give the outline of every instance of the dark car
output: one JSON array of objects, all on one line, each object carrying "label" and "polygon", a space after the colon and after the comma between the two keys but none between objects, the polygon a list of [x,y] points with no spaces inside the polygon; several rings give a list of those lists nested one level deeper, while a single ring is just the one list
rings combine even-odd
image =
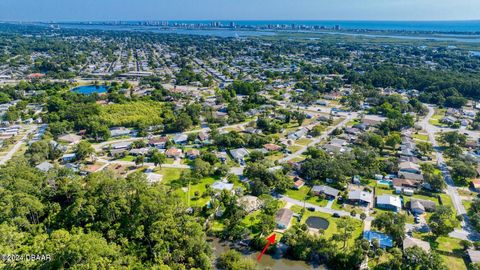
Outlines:
[{"label": "dark car", "polygon": [[314,212],[315,210],[315,208],[313,207],[307,207],[307,210]]},{"label": "dark car", "polygon": [[337,213],[334,213],[332,216],[336,218],[339,218],[341,216]]}]

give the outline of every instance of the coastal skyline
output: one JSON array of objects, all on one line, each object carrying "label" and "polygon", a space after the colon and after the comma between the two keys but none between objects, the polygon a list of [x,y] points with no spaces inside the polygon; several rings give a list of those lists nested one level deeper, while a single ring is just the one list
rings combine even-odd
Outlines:
[{"label": "coastal skyline", "polygon": [[0,20],[5,21],[101,21],[124,20],[265,20],[384,20],[407,21],[466,20],[479,20],[480,1],[470,0],[449,1],[443,0],[422,0],[418,1],[410,0],[399,1],[385,0],[366,0],[362,1],[348,0],[334,3],[328,0],[300,0],[296,1],[284,0],[264,0],[260,2],[252,0],[237,2],[229,0],[206,0],[202,1],[190,0],[173,1],[159,0],[142,0],[136,1],[124,0],[120,1],[108,0],[96,1],[92,0],[78,1],[71,1],[47,0],[42,1],[26,0],[2,0],[0,4]]}]

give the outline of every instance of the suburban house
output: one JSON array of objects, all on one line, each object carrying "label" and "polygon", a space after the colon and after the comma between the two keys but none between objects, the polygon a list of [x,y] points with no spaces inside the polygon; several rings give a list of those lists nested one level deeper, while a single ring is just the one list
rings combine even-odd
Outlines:
[{"label": "suburban house", "polygon": [[274,144],[266,144],[263,146],[265,150],[270,151],[278,151],[282,149],[282,147]]},{"label": "suburban house", "polygon": [[316,185],[314,186],[313,186],[311,191],[317,196],[323,194],[329,199],[335,199],[338,195],[340,191],[334,188],[325,185],[319,186],[321,185]]},{"label": "suburban house", "polygon": [[364,231],[363,236],[364,239],[370,242],[372,242],[375,238],[378,242],[380,247],[383,248],[389,248],[393,247],[393,240],[390,236],[383,233],[378,232],[369,230],[368,231]]},{"label": "suburban house", "polygon": [[150,148],[146,147],[143,148],[133,149],[129,151],[129,154],[133,156],[140,156],[144,155],[143,156],[148,154],[151,150]]},{"label": "suburban house", "polygon": [[291,188],[297,189],[297,190],[301,188],[305,185],[305,183],[302,179],[296,178],[299,179],[295,181],[293,187]]},{"label": "suburban house", "polygon": [[59,137],[58,136],[58,141],[67,143],[71,144],[75,144],[79,143],[82,138],[81,136],[74,134],[68,134],[64,135],[63,135]]},{"label": "suburban house", "polygon": [[367,191],[357,190],[352,190],[348,192],[348,201],[353,204],[367,205],[373,202],[373,194]]},{"label": "suburban house", "polygon": [[200,156],[200,151],[197,149],[190,149],[186,152],[186,156],[190,159],[195,159]]},{"label": "suburban house", "polygon": [[54,168],[54,165],[46,161],[44,162],[43,162],[36,166],[36,168],[40,170],[40,171],[47,172],[53,168]]},{"label": "suburban house", "polygon": [[398,196],[384,194],[384,195],[377,196],[376,205],[377,208],[399,212],[401,209],[402,205],[400,197]]},{"label": "suburban house", "polygon": [[399,178],[409,179],[412,180],[419,181],[423,183],[424,179],[423,175],[422,174],[410,173],[412,172],[399,171],[398,174]]},{"label": "suburban house", "polygon": [[163,178],[164,177],[160,174],[155,173],[151,172],[147,173],[146,172],[146,176],[148,183],[152,184],[155,183],[160,182]]},{"label": "suburban house", "polygon": [[217,191],[228,190],[226,191],[231,191],[233,190],[234,184],[223,181],[215,181],[211,186],[212,189]]},{"label": "suburban house", "polygon": [[475,179],[471,180],[471,186],[476,192],[480,192],[480,179]]},{"label": "suburban house", "polygon": [[401,193],[404,189],[418,189],[421,185],[422,183],[423,182],[410,179],[396,178],[392,180],[392,184],[395,189],[401,191],[397,193]]},{"label": "suburban house", "polygon": [[427,212],[431,212],[435,211],[436,206],[435,202],[427,200],[417,199],[412,198],[410,202],[410,211],[415,215],[423,214],[423,213]]},{"label": "suburban house", "polygon": [[234,149],[230,150],[230,153],[235,161],[241,164],[244,164],[245,162],[244,158],[249,155],[249,151],[245,148],[237,148],[239,149]]},{"label": "suburban house", "polygon": [[182,133],[183,134],[178,134],[174,136],[173,141],[176,144],[185,144],[187,141],[188,140],[188,136],[187,135]]},{"label": "suburban house", "polygon": [[129,129],[122,127],[117,127],[119,128],[114,128],[110,129],[110,133],[112,138],[118,137],[129,136],[131,135],[132,131]]},{"label": "suburban house", "polygon": [[402,162],[400,162],[398,166],[399,168],[399,173],[402,172],[406,172],[416,174],[421,174],[420,166],[417,164],[412,162],[406,161]]},{"label": "suburban house", "polygon": [[72,161],[74,161],[76,159],[76,155],[75,153],[71,153],[69,154],[64,154],[61,159],[62,159],[62,162],[65,163]]},{"label": "suburban house", "polygon": [[214,152],[215,156],[221,161],[219,162],[226,163],[227,159],[227,155],[228,156],[226,152],[222,151],[223,152]]},{"label": "suburban house", "polygon": [[280,229],[286,229],[289,227],[291,219],[293,216],[293,211],[289,209],[285,208],[281,208],[276,214],[275,218],[276,226]]},{"label": "suburban house", "polygon": [[422,249],[426,252],[430,252],[431,248],[429,242],[424,241],[419,239],[407,236],[403,241],[403,248],[404,250],[408,248],[414,247],[416,246]]},{"label": "suburban house", "polygon": [[249,195],[247,195],[238,199],[237,202],[247,213],[250,213],[257,210],[261,208],[263,204],[261,200],[257,197]]},{"label": "suburban house", "polygon": [[210,138],[209,134],[208,134],[204,132],[200,132],[199,131],[198,136],[199,141],[203,142],[207,142]]},{"label": "suburban house", "polygon": [[160,149],[164,149],[166,146],[167,141],[168,143],[168,138],[166,137],[159,137],[157,138],[153,138],[148,141],[148,144],[153,147],[159,148]]},{"label": "suburban house", "polygon": [[183,153],[181,149],[174,148],[170,148],[165,151],[165,155],[170,158],[174,158],[177,159],[182,157],[183,155]]}]

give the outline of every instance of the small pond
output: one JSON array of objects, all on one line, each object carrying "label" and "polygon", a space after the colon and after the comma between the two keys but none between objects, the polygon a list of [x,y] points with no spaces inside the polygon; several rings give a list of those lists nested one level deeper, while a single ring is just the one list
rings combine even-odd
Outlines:
[{"label": "small pond", "polygon": [[92,85],[86,85],[88,86],[83,86],[77,87],[72,89],[72,91],[77,93],[89,95],[89,94],[98,93],[105,93],[108,91],[108,87],[104,85],[98,85],[100,86]]},{"label": "small pond", "polygon": [[319,229],[326,230],[329,226],[329,222],[325,219],[321,217],[315,217],[311,216],[313,217],[309,217],[306,221],[307,226],[314,229]]}]

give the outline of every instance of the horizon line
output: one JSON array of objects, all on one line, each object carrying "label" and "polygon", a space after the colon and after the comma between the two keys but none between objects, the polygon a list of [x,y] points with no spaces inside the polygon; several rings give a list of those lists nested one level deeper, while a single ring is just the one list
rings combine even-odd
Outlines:
[{"label": "horizon line", "polygon": [[19,23],[67,23],[90,22],[149,22],[153,21],[180,22],[282,22],[280,21],[289,22],[358,22],[480,22],[480,18],[478,19],[457,19],[435,20],[427,19],[423,20],[419,19],[412,20],[404,19],[338,19],[138,19],[121,19],[117,20],[113,19],[103,20],[0,20],[0,22]]}]

